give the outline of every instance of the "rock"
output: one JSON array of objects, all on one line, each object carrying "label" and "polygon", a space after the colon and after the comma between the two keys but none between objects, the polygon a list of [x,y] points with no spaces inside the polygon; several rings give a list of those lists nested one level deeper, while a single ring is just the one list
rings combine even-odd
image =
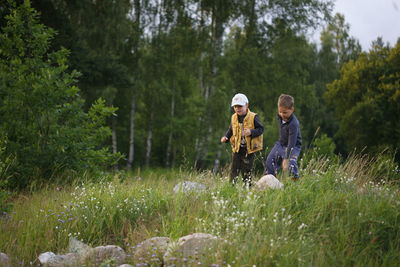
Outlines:
[{"label": "rock", "polygon": [[284,185],[276,178],[272,175],[264,175],[256,182],[255,187],[254,185],[255,190],[262,191],[268,189],[266,188],[278,189],[282,189]]},{"label": "rock", "polygon": [[151,266],[162,266],[163,262],[163,256],[166,252],[169,244],[171,242],[170,238],[166,237],[153,237],[142,242],[138,244],[135,248],[133,255],[133,259],[136,264],[147,264]]},{"label": "rock", "polygon": [[83,256],[91,251],[93,248],[86,244],[74,238],[70,238],[69,241],[68,251],[71,253],[75,253],[79,254]]},{"label": "rock", "polygon": [[74,253],[69,253],[65,255],[57,255],[52,252],[47,252],[40,254],[38,258],[40,262],[43,266],[53,267],[74,266],[79,266],[80,264],[80,258],[78,254]]},{"label": "rock", "polygon": [[0,266],[8,267],[11,266],[11,263],[9,258],[8,255],[7,255],[4,253],[0,253]]},{"label": "rock", "polygon": [[205,185],[200,183],[188,181],[186,181],[176,184],[173,190],[176,193],[181,192],[185,193],[196,192],[200,193],[205,191],[207,188]]},{"label": "rock", "polygon": [[113,260],[115,264],[120,265],[124,263],[126,255],[123,249],[115,245],[101,246],[93,248],[74,238],[71,238],[69,242],[69,247],[68,249],[70,253],[63,255],[57,255],[52,252],[46,252],[39,255],[39,259],[40,263],[44,266],[52,267],[77,266],[82,266],[88,264],[90,266],[94,265],[96,266],[102,263],[107,260]]},{"label": "rock", "polygon": [[126,253],[125,252],[121,247],[113,245],[108,245],[106,246],[101,246],[93,248],[89,253],[85,256],[84,261],[85,262],[93,263],[94,265],[98,265],[102,263],[107,260],[111,260],[110,259],[114,260],[117,265],[120,265],[124,263],[126,257]]},{"label": "rock", "polygon": [[176,244],[172,244],[168,249],[164,256],[164,266],[179,266],[186,265],[190,266],[194,264],[202,263],[209,258],[210,252],[215,250],[216,245],[218,244],[219,238],[210,234],[202,233],[195,233],[180,238]]},{"label": "rock", "polygon": [[55,260],[56,256],[53,252],[44,252],[46,253],[41,253],[38,258],[40,262],[42,265],[46,265],[50,263]]}]

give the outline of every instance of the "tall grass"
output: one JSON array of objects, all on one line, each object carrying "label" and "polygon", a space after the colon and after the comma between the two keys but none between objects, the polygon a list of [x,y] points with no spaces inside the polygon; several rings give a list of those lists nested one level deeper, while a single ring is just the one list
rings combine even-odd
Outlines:
[{"label": "tall grass", "polygon": [[[58,189],[49,187],[28,195],[21,194],[14,200],[13,209],[7,216],[2,216],[0,223],[0,250],[12,257],[15,265],[37,264],[37,256],[46,250],[65,254],[69,238],[73,236],[93,246],[109,244],[119,245],[131,253],[134,246],[145,239],[156,236],[165,236],[175,239],[194,232],[205,232],[221,237],[224,241],[214,253],[210,254],[202,265],[237,266],[311,266],[347,266],[395,266],[400,264],[400,201],[398,168],[394,162],[387,159],[373,159],[354,155],[343,162],[325,158],[313,158],[301,169],[302,177],[298,183],[283,179],[285,186],[284,190],[269,190],[261,192],[246,189],[240,185],[231,186],[226,177],[210,173],[178,170],[146,170],[114,177],[109,176],[101,182],[87,182]],[[201,194],[173,193],[174,184],[184,180],[196,181],[206,184],[210,190]],[[129,257],[128,262],[135,264]]]}]

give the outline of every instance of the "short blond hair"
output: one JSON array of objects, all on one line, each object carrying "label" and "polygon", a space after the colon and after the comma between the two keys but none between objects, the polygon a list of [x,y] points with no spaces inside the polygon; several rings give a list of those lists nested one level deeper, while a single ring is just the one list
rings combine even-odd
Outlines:
[{"label": "short blond hair", "polygon": [[278,106],[280,107],[284,107],[288,109],[290,109],[294,108],[294,98],[292,96],[285,94],[281,94],[279,97],[278,102]]}]

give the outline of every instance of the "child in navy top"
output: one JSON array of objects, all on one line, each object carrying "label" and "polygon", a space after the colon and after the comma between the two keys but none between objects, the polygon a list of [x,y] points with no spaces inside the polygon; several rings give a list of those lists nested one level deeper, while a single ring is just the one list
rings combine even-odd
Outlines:
[{"label": "child in navy top", "polygon": [[278,100],[278,113],[279,135],[279,139],[275,144],[268,156],[266,162],[266,174],[271,174],[276,176],[278,171],[281,167],[284,171],[288,170],[293,180],[297,180],[299,177],[297,160],[300,153],[302,140],[300,130],[300,125],[298,120],[294,114],[294,98],[289,95],[281,94]]}]

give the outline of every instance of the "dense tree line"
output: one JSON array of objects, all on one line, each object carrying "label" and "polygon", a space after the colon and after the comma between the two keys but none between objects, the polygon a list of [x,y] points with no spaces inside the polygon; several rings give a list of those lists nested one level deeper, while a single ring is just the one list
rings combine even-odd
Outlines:
[{"label": "dense tree line", "polygon": [[[251,110],[259,114],[265,126],[264,142],[269,149],[277,137],[276,116],[276,99],[282,93],[294,95],[296,102],[296,113],[301,122],[305,148],[313,147],[316,138],[323,138],[332,148],[333,139],[336,143],[336,152],[347,153],[357,147],[370,147],[372,152],[387,146],[396,149],[400,140],[395,121],[399,114],[398,102],[399,88],[399,49],[376,43],[369,52],[362,52],[358,41],[349,35],[349,26],[341,14],[332,14],[332,0],[314,0],[291,1],[283,0],[247,0],[243,1],[219,0],[124,0],[120,1],[56,0],[3,1],[0,10],[1,33],[2,37],[0,78],[1,94],[1,129],[9,144],[21,138],[19,133],[10,134],[9,127],[19,121],[42,120],[28,116],[30,111],[18,109],[21,119],[14,119],[12,110],[22,103],[19,94],[15,94],[15,103],[3,105],[14,90],[9,81],[14,77],[27,77],[42,66],[56,73],[48,78],[42,73],[37,73],[36,79],[44,80],[41,85],[49,91],[58,89],[66,91],[57,107],[75,98],[84,99],[77,111],[89,114],[93,103],[99,98],[104,99],[96,104],[114,114],[107,119],[110,135],[107,145],[115,155],[124,154],[125,158],[119,161],[118,167],[164,166],[173,167],[184,164],[201,168],[218,168],[229,161],[229,147],[218,144],[219,137],[226,131],[231,113],[230,100],[235,93],[240,92],[248,95]],[[25,27],[25,31],[17,44],[27,50],[36,48],[29,41],[32,37],[42,57],[30,63],[35,71],[23,72],[25,65],[13,65],[7,53],[7,42],[14,42],[10,36]],[[7,19],[22,2],[40,12],[35,26],[23,23],[16,27],[7,26]],[[324,24],[320,46],[309,41],[308,32]],[[41,39],[27,27],[46,27]],[[24,85],[19,84],[21,90],[29,91],[31,82],[27,78]],[[7,145],[3,158],[16,152]],[[45,122],[51,127],[58,127],[56,118]],[[30,50],[18,55],[23,62],[29,56]],[[50,161],[60,151],[56,149],[48,155]],[[37,117],[44,116],[42,109],[32,112]],[[78,132],[89,139],[94,132]],[[28,151],[23,155],[17,157],[31,157],[32,153]],[[41,99],[30,98],[35,106]],[[13,125],[19,131],[27,126]],[[34,130],[29,134],[36,135],[39,130]],[[15,70],[10,74],[10,63]],[[62,162],[61,166],[72,167]],[[359,121],[361,114],[366,118]],[[53,115],[58,113],[48,110]]]}]

